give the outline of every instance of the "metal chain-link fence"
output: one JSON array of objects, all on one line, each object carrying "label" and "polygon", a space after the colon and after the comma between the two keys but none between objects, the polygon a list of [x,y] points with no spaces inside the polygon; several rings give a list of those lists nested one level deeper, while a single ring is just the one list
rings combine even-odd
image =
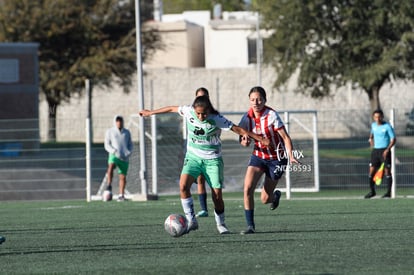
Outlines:
[{"label": "metal chain-link fence", "polygon": [[[73,138],[73,141],[50,143],[20,134],[29,131],[39,131],[36,127],[40,122],[35,120],[23,124],[21,120],[0,120],[0,200],[39,199],[81,199],[86,197],[86,191],[85,130],[85,121],[78,118],[67,118],[57,121],[57,125],[70,125],[70,129],[75,129],[81,133],[78,138]],[[319,185],[321,190],[328,189],[336,190],[355,189],[361,190],[361,194],[368,190],[368,165],[371,151],[367,141],[372,114],[366,110],[321,110],[317,112],[318,122]],[[157,186],[158,194],[178,193],[178,182],[184,151],[181,117],[175,114],[157,116],[158,132],[157,139]],[[412,110],[398,109],[395,113],[395,130],[397,137],[394,178],[397,188],[396,194],[402,191],[409,195],[414,195],[414,116]],[[223,154],[225,165],[225,191],[241,191],[246,165],[252,149],[239,146],[235,133],[224,133],[223,138]],[[97,192],[105,175],[107,155],[101,142],[95,142],[92,147],[92,194]],[[139,161],[138,128],[125,117],[126,126],[130,128],[135,145],[134,152],[131,158],[127,189],[132,193],[140,192],[139,172],[140,166]],[[289,130],[295,147],[311,159],[312,140],[298,123],[291,122]],[[100,117],[94,119],[94,133],[104,133],[105,129],[111,127],[112,117]],[[292,171],[292,189],[309,181],[312,175]],[[147,162],[148,168],[147,175],[150,185],[152,179],[150,147],[150,140],[145,140],[148,150]],[[241,115],[237,114],[228,116],[235,124],[239,122]],[[303,117],[298,120],[305,125],[310,125],[310,121]],[[150,122],[146,120],[146,130],[150,133]],[[389,117],[389,110],[385,110],[387,120]],[[386,188],[380,185],[379,189]],[[115,172],[115,185],[117,176]],[[282,180],[281,187],[285,184]],[[149,185],[148,190],[153,190]]]}]

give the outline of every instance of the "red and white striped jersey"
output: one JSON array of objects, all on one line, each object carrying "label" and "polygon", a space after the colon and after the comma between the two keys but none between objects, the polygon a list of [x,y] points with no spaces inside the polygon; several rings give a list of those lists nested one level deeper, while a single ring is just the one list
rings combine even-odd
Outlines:
[{"label": "red and white striped jersey", "polygon": [[276,111],[269,107],[265,106],[261,113],[259,118],[255,118],[254,115],[253,109],[251,108],[244,114],[239,124],[240,127],[267,138],[272,142],[274,148],[270,148],[265,146],[259,142],[255,141],[253,152],[254,155],[262,159],[271,160],[280,160],[286,158],[285,148],[283,140],[278,133],[279,129],[284,129],[284,125],[279,115]]}]

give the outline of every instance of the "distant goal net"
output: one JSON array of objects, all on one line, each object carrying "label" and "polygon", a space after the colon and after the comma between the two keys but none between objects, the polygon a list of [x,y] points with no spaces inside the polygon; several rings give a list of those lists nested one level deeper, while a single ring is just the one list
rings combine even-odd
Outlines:
[{"label": "distant goal net", "polygon": [[[130,116],[125,122],[125,127],[131,131],[134,144],[134,149],[131,157],[127,179],[127,197],[136,198],[179,193],[179,180],[185,152],[185,124],[180,116],[176,114],[162,114],[145,119],[146,177],[147,186],[144,193],[140,179],[140,167],[141,153],[138,139],[139,135],[139,117],[135,115]],[[292,140],[294,148],[294,155],[299,159],[300,164],[286,167],[285,174],[279,182],[278,188],[285,192],[289,199],[291,192],[319,192],[319,164],[317,126],[317,111],[278,111]],[[230,131],[222,131],[222,146],[224,165],[224,192],[229,191],[242,192],[243,188],[244,177],[248,161],[252,151],[252,145],[246,148],[239,144],[237,135]],[[238,112],[222,112],[222,114],[237,125],[244,113]],[[101,187],[97,194],[93,194],[95,199],[100,199],[105,185],[105,175],[103,175]],[[114,174],[113,185],[114,194],[116,193],[117,175],[116,170]],[[194,183],[192,191],[196,195],[196,187]]]},{"label": "distant goal net", "polygon": [[[138,141],[139,133],[139,123],[137,115],[132,115],[125,119],[124,127],[131,132],[131,136],[133,143],[133,150],[131,155],[129,159],[129,167],[126,179],[125,198],[132,200],[142,200],[141,196],[143,196],[140,185],[140,156],[139,139]],[[102,174],[102,179],[99,188],[96,193],[91,195],[91,200],[102,200],[102,193],[106,190],[108,183],[108,178],[106,172]],[[112,187],[113,199],[117,198],[119,194],[119,178],[117,168],[115,168],[113,173],[113,177],[111,185]]]}]

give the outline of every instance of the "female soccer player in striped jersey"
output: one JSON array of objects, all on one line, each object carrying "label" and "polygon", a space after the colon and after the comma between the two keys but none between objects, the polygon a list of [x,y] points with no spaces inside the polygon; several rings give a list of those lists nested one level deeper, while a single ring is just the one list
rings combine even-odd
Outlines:
[{"label": "female soccer player in striped jersey", "polygon": [[183,116],[186,122],[187,128],[187,148],[183,166],[180,178],[180,193],[181,203],[188,222],[189,222],[187,232],[198,229],[198,224],[194,210],[193,201],[190,190],[191,186],[200,174],[204,176],[211,189],[214,206],[214,211],[217,228],[220,234],[230,233],[224,222],[224,203],[222,195],[223,175],[223,165],[220,136],[222,130],[231,130],[239,135],[245,136],[249,136],[260,141],[265,144],[269,145],[269,141],[263,137],[247,131],[231,122],[221,115],[215,110],[210,101],[208,96],[199,96],[194,101],[192,106],[169,106],[154,110],[143,110],[138,113],[144,117],[152,115],[172,112],[176,112]]},{"label": "female soccer player in striped jersey", "polygon": [[[250,234],[255,233],[254,212],[254,192],[259,181],[262,175],[265,174],[265,180],[261,195],[261,200],[263,204],[271,203],[270,209],[273,210],[278,207],[281,195],[280,191],[275,189],[279,179],[281,178],[287,166],[288,162],[293,163],[298,163],[292,153],[293,149],[291,139],[286,131],[283,123],[277,112],[271,108],[265,105],[266,101],[266,91],[261,87],[257,86],[252,88],[249,93],[250,109],[243,116],[240,122],[239,126],[249,131],[251,131],[271,141],[270,146],[264,146],[261,142],[255,141],[253,152],[249,161],[245,176],[244,185],[244,202],[245,216],[247,224],[247,229],[241,232],[241,234]],[[244,146],[249,146],[250,142],[250,138],[246,136],[241,136],[240,143]]]}]

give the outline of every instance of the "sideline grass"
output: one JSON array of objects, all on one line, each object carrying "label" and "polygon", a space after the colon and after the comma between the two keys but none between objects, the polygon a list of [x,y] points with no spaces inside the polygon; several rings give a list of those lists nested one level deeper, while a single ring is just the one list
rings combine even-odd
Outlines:
[{"label": "sideline grass", "polygon": [[[256,234],[243,236],[238,233],[245,227],[241,194],[225,194],[226,204],[227,225],[233,234],[220,236],[216,231],[213,216],[199,219],[201,229],[179,238],[171,238],[164,232],[163,223],[169,213],[182,211],[178,196],[162,197],[157,201],[117,203],[70,201],[38,202],[14,202],[2,203],[0,209],[1,233],[8,240],[0,246],[0,274],[7,274],[86,274],[307,274],[413,274],[414,240],[414,201],[410,199],[391,199],[289,200],[283,199],[278,209],[272,212],[256,198]],[[208,203],[212,215],[211,202]],[[196,211],[199,204],[195,201]]]}]

